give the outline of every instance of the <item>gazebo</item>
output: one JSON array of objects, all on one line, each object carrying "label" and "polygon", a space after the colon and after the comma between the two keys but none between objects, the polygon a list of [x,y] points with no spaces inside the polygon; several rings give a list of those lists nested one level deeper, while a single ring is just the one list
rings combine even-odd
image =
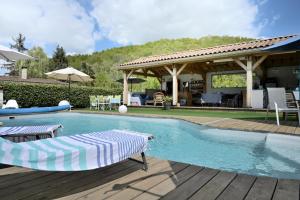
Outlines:
[{"label": "gazebo", "polygon": [[[117,68],[123,72],[123,92],[124,102],[128,102],[128,80],[131,75],[138,75],[154,77],[158,78],[161,84],[165,84],[166,78],[170,81],[169,87],[172,87],[173,106],[178,105],[178,91],[180,87],[178,85],[179,80],[186,81],[186,77],[191,77],[196,75],[202,78],[203,90],[200,92],[215,91],[222,91],[221,89],[213,88],[211,84],[213,74],[240,73],[245,75],[246,84],[245,88],[245,107],[252,107],[253,95],[253,75],[257,76],[261,83],[266,84],[271,77],[268,77],[271,73],[267,70],[275,68],[280,71],[286,71],[288,66],[295,67],[290,71],[292,77],[296,69],[300,67],[300,37],[296,35],[290,35],[288,36],[271,38],[267,39],[260,39],[252,41],[219,46],[194,50],[179,52],[167,55],[158,55],[140,58],[123,64]],[[276,85],[285,87],[283,82]],[[229,88],[222,90],[232,92]]]}]

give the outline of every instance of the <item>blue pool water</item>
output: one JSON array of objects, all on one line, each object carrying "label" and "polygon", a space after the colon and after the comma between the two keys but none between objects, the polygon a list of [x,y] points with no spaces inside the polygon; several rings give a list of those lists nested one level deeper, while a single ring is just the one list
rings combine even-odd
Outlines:
[{"label": "blue pool water", "polygon": [[64,128],[59,135],[69,135],[89,132],[94,131],[100,131],[112,129],[124,129],[154,134],[155,138],[150,144],[147,154],[159,158],[189,163],[219,169],[256,175],[264,175],[282,178],[300,179],[300,137],[239,131],[226,130],[210,128],[179,120],[167,119],[118,116],[91,114],[67,113],[58,113],[54,114],[36,115],[15,117],[17,119],[10,120],[6,118],[0,118],[5,126],[33,125],[44,124],[62,124]]}]

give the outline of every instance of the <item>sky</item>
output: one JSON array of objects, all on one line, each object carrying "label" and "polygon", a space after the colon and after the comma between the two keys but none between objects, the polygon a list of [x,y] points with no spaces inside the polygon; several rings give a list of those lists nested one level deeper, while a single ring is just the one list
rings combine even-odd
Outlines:
[{"label": "sky", "polygon": [[220,35],[241,36],[257,38],[263,38],[295,34],[300,34],[300,0],[183,0],[59,0],[0,0],[0,44],[8,46],[19,32],[26,36],[26,45],[29,49],[36,45],[42,47],[50,57],[57,45],[62,45],[68,54],[86,54],[110,48],[128,45],[142,44],[161,39],[171,39],[187,37],[192,38],[198,38],[209,35]]}]

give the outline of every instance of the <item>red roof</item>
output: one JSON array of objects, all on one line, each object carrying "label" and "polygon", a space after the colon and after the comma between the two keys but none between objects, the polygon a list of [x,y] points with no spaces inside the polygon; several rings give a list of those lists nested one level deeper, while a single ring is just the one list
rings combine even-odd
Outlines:
[{"label": "red roof", "polygon": [[120,65],[122,67],[141,64],[163,61],[177,59],[194,57],[201,56],[232,52],[248,50],[253,50],[257,49],[257,50],[277,44],[276,43],[284,41],[293,37],[295,37],[295,35],[290,35],[288,36],[278,37],[266,39],[261,39],[248,42],[237,43],[212,47],[195,50],[184,51],[171,54],[162,55],[158,55],[140,58]]}]

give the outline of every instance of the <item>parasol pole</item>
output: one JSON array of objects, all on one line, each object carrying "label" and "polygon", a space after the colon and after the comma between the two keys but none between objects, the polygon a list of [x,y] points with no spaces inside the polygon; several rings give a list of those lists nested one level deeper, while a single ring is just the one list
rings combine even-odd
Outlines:
[{"label": "parasol pole", "polygon": [[70,88],[71,78],[71,74],[69,74],[68,77],[68,96],[70,102]]}]

